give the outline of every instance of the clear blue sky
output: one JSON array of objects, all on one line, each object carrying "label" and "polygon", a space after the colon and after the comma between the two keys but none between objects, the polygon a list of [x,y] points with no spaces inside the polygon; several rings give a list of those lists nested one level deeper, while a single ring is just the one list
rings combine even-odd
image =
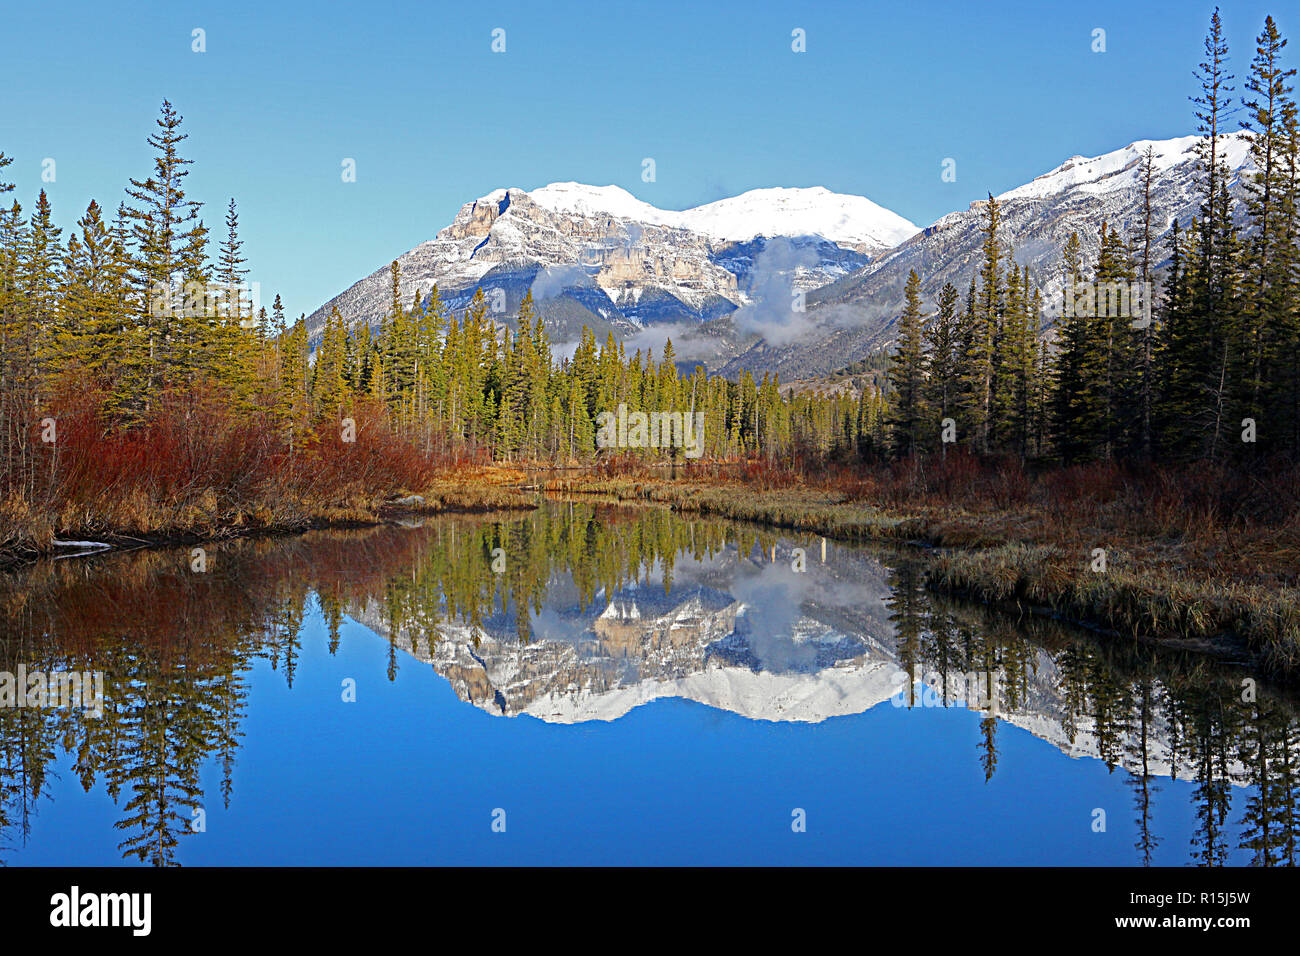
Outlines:
[{"label": "clear blue sky", "polygon": [[[685,208],[761,186],[818,186],[867,196],[922,225],[974,199],[1013,187],[1077,154],[1094,155],[1138,139],[1191,133],[1190,92],[1212,3],[1179,2],[689,3],[251,3],[12,3],[0,15],[7,66],[0,101],[0,149],[17,159],[7,171],[27,209],[41,187],[42,159],[55,158],[57,179],[47,186],[62,225],[70,226],[91,197],[115,208],[127,178],[148,175],[151,157],[144,143],[164,97],[185,116],[193,168],[188,187],[215,228],[229,196],[238,200],[249,263],[266,299],[280,290],[290,314],[311,310],[350,283],[436,233],[466,201],[505,185],[530,189],[559,179],[618,185],[663,208]],[[1300,28],[1291,3],[1221,3],[1235,74],[1244,76],[1264,14],[1272,12],[1285,36]],[[356,159],[357,182],[341,182],[343,158]],[[644,157],[657,161],[657,182],[641,182]],[[807,53],[791,52],[794,28],[806,30]],[[506,29],[506,53],[491,52],[491,32]],[[956,159],[957,182],[941,181],[941,162]],[[1106,53],[1092,53],[1093,28],[1106,30]],[[206,53],[191,52],[194,28],[206,30]],[[1300,58],[1300,37],[1291,35],[1290,63]]]}]

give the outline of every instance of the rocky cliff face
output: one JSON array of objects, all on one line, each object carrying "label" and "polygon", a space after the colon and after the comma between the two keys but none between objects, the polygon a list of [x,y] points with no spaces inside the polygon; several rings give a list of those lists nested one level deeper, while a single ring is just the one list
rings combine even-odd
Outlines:
[{"label": "rocky cliff face", "polygon": [[[788,275],[788,285],[797,291],[814,289],[865,264],[869,257],[913,233],[917,227],[860,197],[838,196],[825,190],[762,190],[683,212],[657,209],[614,187],[592,187],[567,182],[528,192],[517,189],[498,190],[463,206],[451,224],[424,243],[399,258],[403,304],[437,285],[446,304],[459,310],[482,288],[500,321],[509,322],[530,289],[556,343],[575,340],[585,323],[601,337],[608,331],[625,338],[657,324],[695,326],[726,316],[761,295],[775,270]],[[349,321],[379,323],[388,308],[392,290],[387,265],[324,304],[307,320],[311,334],[316,336],[333,306]],[[782,255],[764,259],[764,251],[779,238]],[[816,228],[835,237],[803,233]]]},{"label": "rocky cliff face", "polygon": [[[499,190],[466,205],[436,237],[400,257],[403,303],[437,284],[445,302],[460,310],[481,287],[502,323],[508,323],[530,289],[557,345],[575,342],[585,324],[602,339],[610,331],[633,347],[660,349],[670,334],[678,355],[734,378],[743,370],[779,373],[783,381],[827,375],[891,344],[909,270],[921,275],[926,308],[932,308],[943,283],[952,282],[963,294],[979,266],[984,220],[983,201],[943,217],[923,230],[862,197],[838,195],[823,189],[766,189],[684,211],[660,210],[616,188],[557,183],[533,191]],[[1052,171],[998,197],[1004,242],[1041,288],[1048,306],[1060,303],[1059,255],[1070,234],[1078,232],[1086,262],[1095,259],[1102,222],[1131,238],[1140,231],[1142,212],[1140,165],[1148,145],[1155,153],[1152,222],[1157,269],[1167,258],[1165,238],[1174,219],[1185,227],[1197,212],[1195,136],[1161,141],[1141,141],[1095,158],[1073,157]],[[344,291],[309,317],[309,330],[316,335],[331,307],[338,306],[346,321],[378,322],[388,309],[390,286],[387,265]],[[1245,138],[1234,133],[1221,141],[1233,178],[1229,190],[1239,199],[1250,164]]]}]

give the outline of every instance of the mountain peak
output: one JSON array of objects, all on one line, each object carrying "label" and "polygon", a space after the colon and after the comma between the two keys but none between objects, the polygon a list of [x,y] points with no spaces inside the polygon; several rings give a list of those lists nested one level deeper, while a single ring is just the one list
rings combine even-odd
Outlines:
[{"label": "mountain peak", "polygon": [[696,230],[725,240],[744,241],[760,236],[815,235],[840,244],[890,249],[919,232],[919,226],[862,196],[836,193],[822,186],[808,187],[773,187],[750,190],[737,196],[696,207],[679,214]]},{"label": "mountain peak", "polygon": [[[528,293],[556,342],[577,343],[584,325],[602,338],[611,332],[631,346],[659,350],[670,334],[679,358],[705,361],[725,375],[773,370],[785,380],[828,374],[889,345],[909,270],[917,268],[926,302],[933,302],[946,282],[965,289],[978,264],[983,233],[982,202],[943,217],[922,232],[913,224],[862,196],[839,194],[822,185],[764,187],[686,209],[664,209],[645,200],[663,188],[653,183],[634,185],[641,197],[620,186],[561,181],[530,189],[500,188],[462,206],[452,223],[399,259],[403,298],[437,285],[445,305],[460,311],[479,290],[491,295],[501,321],[508,321]],[[1024,185],[1003,193],[1002,234],[1036,276],[1046,302],[1059,301],[1059,252],[1075,233],[1089,262],[1096,256],[1101,222],[1131,238],[1144,223],[1140,184],[1142,159],[1149,148],[1155,161],[1150,221],[1159,251],[1171,221],[1187,222],[1197,211],[1196,135],[1161,140],[1141,139],[1098,156],[1073,156]],[[384,265],[325,304],[308,319],[314,336],[335,304],[348,321],[380,322],[391,302],[391,274]],[[1242,172],[1251,165],[1247,138],[1225,133],[1219,144],[1227,166]],[[807,295],[807,312],[790,310],[795,293]],[[1245,175],[1230,177],[1229,190],[1240,193]]]},{"label": "mountain peak", "polygon": [[615,218],[636,220],[646,222],[658,222],[663,212],[652,205],[638,199],[625,189],[615,185],[597,186],[570,181],[553,183],[526,193],[535,203],[553,212],[578,214],[583,216],[608,215]]},{"label": "mountain peak", "polygon": [[498,189],[477,200],[475,205],[498,204],[512,193],[523,193],[541,208],[556,214],[611,218],[692,231],[723,242],[745,242],[760,236],[818,236],[831,242],[874,251],[895,246],[920,231],[915,224],[862,196],[836,193],[823,186],[757,188],[738,195],[683,210],[662,209],[615,185],[600,186],[567,181],[551,183],[533,190]]},{"label": "mountain peak", "polygon": [[[1195,159],[1194,147],[1201,137],[1189,135],[1161,140],[1137,140],[1119,149],[1093,157],[1073,156],[1054,169],[1037,177],[1031,181],[996,197],[1000,201],[1006,199],[1038,199],[1070,192],[1101,194],[1139,185],[1140,166],[1147,149],[1151,148],[1157,174]],[[1250,163],[1248,141],[1243,133],[1227,133],[1220,137],[1225,161],[1230,169],[1236,170]]]}]

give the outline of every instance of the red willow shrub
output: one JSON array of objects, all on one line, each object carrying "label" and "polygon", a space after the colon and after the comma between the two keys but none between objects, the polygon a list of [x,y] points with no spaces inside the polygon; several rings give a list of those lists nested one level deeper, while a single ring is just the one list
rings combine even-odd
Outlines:
[{"label": "red willow shrub", "polygon": [[[26,475],[5,474],[9,494],[0,513],[0,541],[28,546],[44,544],[51,534],[121,531],[127,533],[212,533],[240,525],[302,527],[317,519],[367,519],[385,497],[426,488],[453,456],[425,451],[390,427],[382,405],[365,403],[348,412],[351,427],[324,421],[291,443],[287,422],[270,409],[234,411],[231,397],[205,385],[161,393],[137,423],[117,424],[104,415],[105,396],[84,383],[55,393],[41,414],[54,422],[53,442],[40,440],[47,426],[33,425],[31,464]],[[11,502],[16,489],[21,489],[21,509]]]}]

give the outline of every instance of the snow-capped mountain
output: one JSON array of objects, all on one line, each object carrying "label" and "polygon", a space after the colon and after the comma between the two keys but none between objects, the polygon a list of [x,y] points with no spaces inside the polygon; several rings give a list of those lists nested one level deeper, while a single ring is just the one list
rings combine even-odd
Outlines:
[{"label": "snow-capped mountain", "polygon": [[[1034,180],[996,196],[1001,216],[1000,233],[1021,266],[1028,265],[1049,309],[1058,304],[1060,291],[1059,257],[1070,234],[1077,231],[1086,263],[1096,259],[1102,222],[1130,239],[1140,232],[1143,217],[1141,166],[1148,146],[1153,153],[1152,219],[1153,261],[1159,270],[1168,258],[1166,236],[1175,218],[1184,228],[1198,212],[1196,136],[1165,140],[1142,140],[1094,158],[1075,156]],[[909,270],[915,269],[922,280],[925,308],[932,310],[941,287],[949,281],[964,294],[979,265],[987,202],[975,201],[968,209],[950,213],[851,275],[835,281],[809,294],[800,334],[780,343],[755,342],[721,371],[727,375],[742,369],[779,372],[783,379],[830,373],[891,343]],[[1219,145],[1232,176],[1228,190],[1238,200],[1243,194],[1242,174],[1252,168],[1244,133],[1223,135]]]},{"label": "snow-capped mountain", "polygon": [[[1074,156],[1055,169],[996,197],[1000,202],[1016,199],[1040,199],[1071,192],[1086,195],[1100,195],[1141,186],[1141,165],[1147,150],[1151,149],[1154,169],[1163,174],[1193,159],[1198,136],[1186,136],[1167,140],[1139,140],[1125,147],[1097,157]],[[1220,141],[1225,163],[1233,170],[1242,168],[1250,158],[1248,144],[1243,134],[1226,134]]]},{"label": "snow-capped mountain", "polygon": [[[764,293],[774,274],[796,292],[813,289],[850,272],[918,231],[915,225],[863,197],[837,194],[825,189],[761,189],[683,211],[659,209],[614,186],[555,183],[535,190],[499,189],[463,206],[450,226],[399,258],[403,303],[436,285],[450,307],[461,309],[480,287],[502,322],[514,315],[525,293],[530,289],[557,342],[575,340],[582,325],[631,337],[647,326],[678,322],[693,326],[728,315]],[[389,270],[386,264],[319,308],[307,320],[311,335],[317,334],[331,308],[337,306],[347,322],[379,322],[392,299]]]},{"label": "snow-capped mountain", "polygon": [[[944,216],[923,230],[863,197],[835,194],[823,188],[761,189],[687,210],[661,210],[620,188],[563,182],[532,190],[500,189],[467,204],[437,236],[400,257],[403,301],[437,284],[445,302],[459,311],[481,287],[501,322],[508,322],[530,289],[557,345],[575,342],[586,324],[602,339],[609,330],[633,347],[660,349],[669,335],[682,362],[702,361],[725,376],[772,371],[788,382],[830,374],[891,344],[909,270],[916,269],[922,280],[925,307],[931,310],[943,283],[952,282],[963,294],[979,265],[985,212],[983,200]],[[1001,236],[1021,265],[1028,265],[1049,309],[1059,303],[1061,249],[1073,231],[1078,234],[1086,262],[1095,259],[1102,222],[1131,239],[1140,229],[1142,213],[1141,163],[1148,147],[1153,153],[1152,230],[1157,284],[1167,255],[1166,235],[1174,219],[1186,227],[1199,208],[1194,135],[1165,140],[1142,140],[1096,157],[1074,156],[1045,174],[996,197],[1001,210]],[[323,305],[309,319],[309,332],[316,335],[331,307],[337,306],[345,320],[377,322],[388,309],[391,283],[386,265]],[[1250,159],[1244,134],[1227,134],[1219,145],[1232,175],[1229,190],[1240,200]],[[793,306],[802,292],[804,311]]]},{"label": "snow-capped mountain", "polygon": [[639,200],[617,186],[596,187],[570,182],[548,185],[528,194],[533,201],[553,212],[590,217],[605,216],[687,230],[724,242],[742,242],[761,237],[793,237],[816,236],[867,254],[896,246],[919,231],[913,223],[861,196],[836,194],[822,187],[758,189],[683,211],[663,210]]}]

